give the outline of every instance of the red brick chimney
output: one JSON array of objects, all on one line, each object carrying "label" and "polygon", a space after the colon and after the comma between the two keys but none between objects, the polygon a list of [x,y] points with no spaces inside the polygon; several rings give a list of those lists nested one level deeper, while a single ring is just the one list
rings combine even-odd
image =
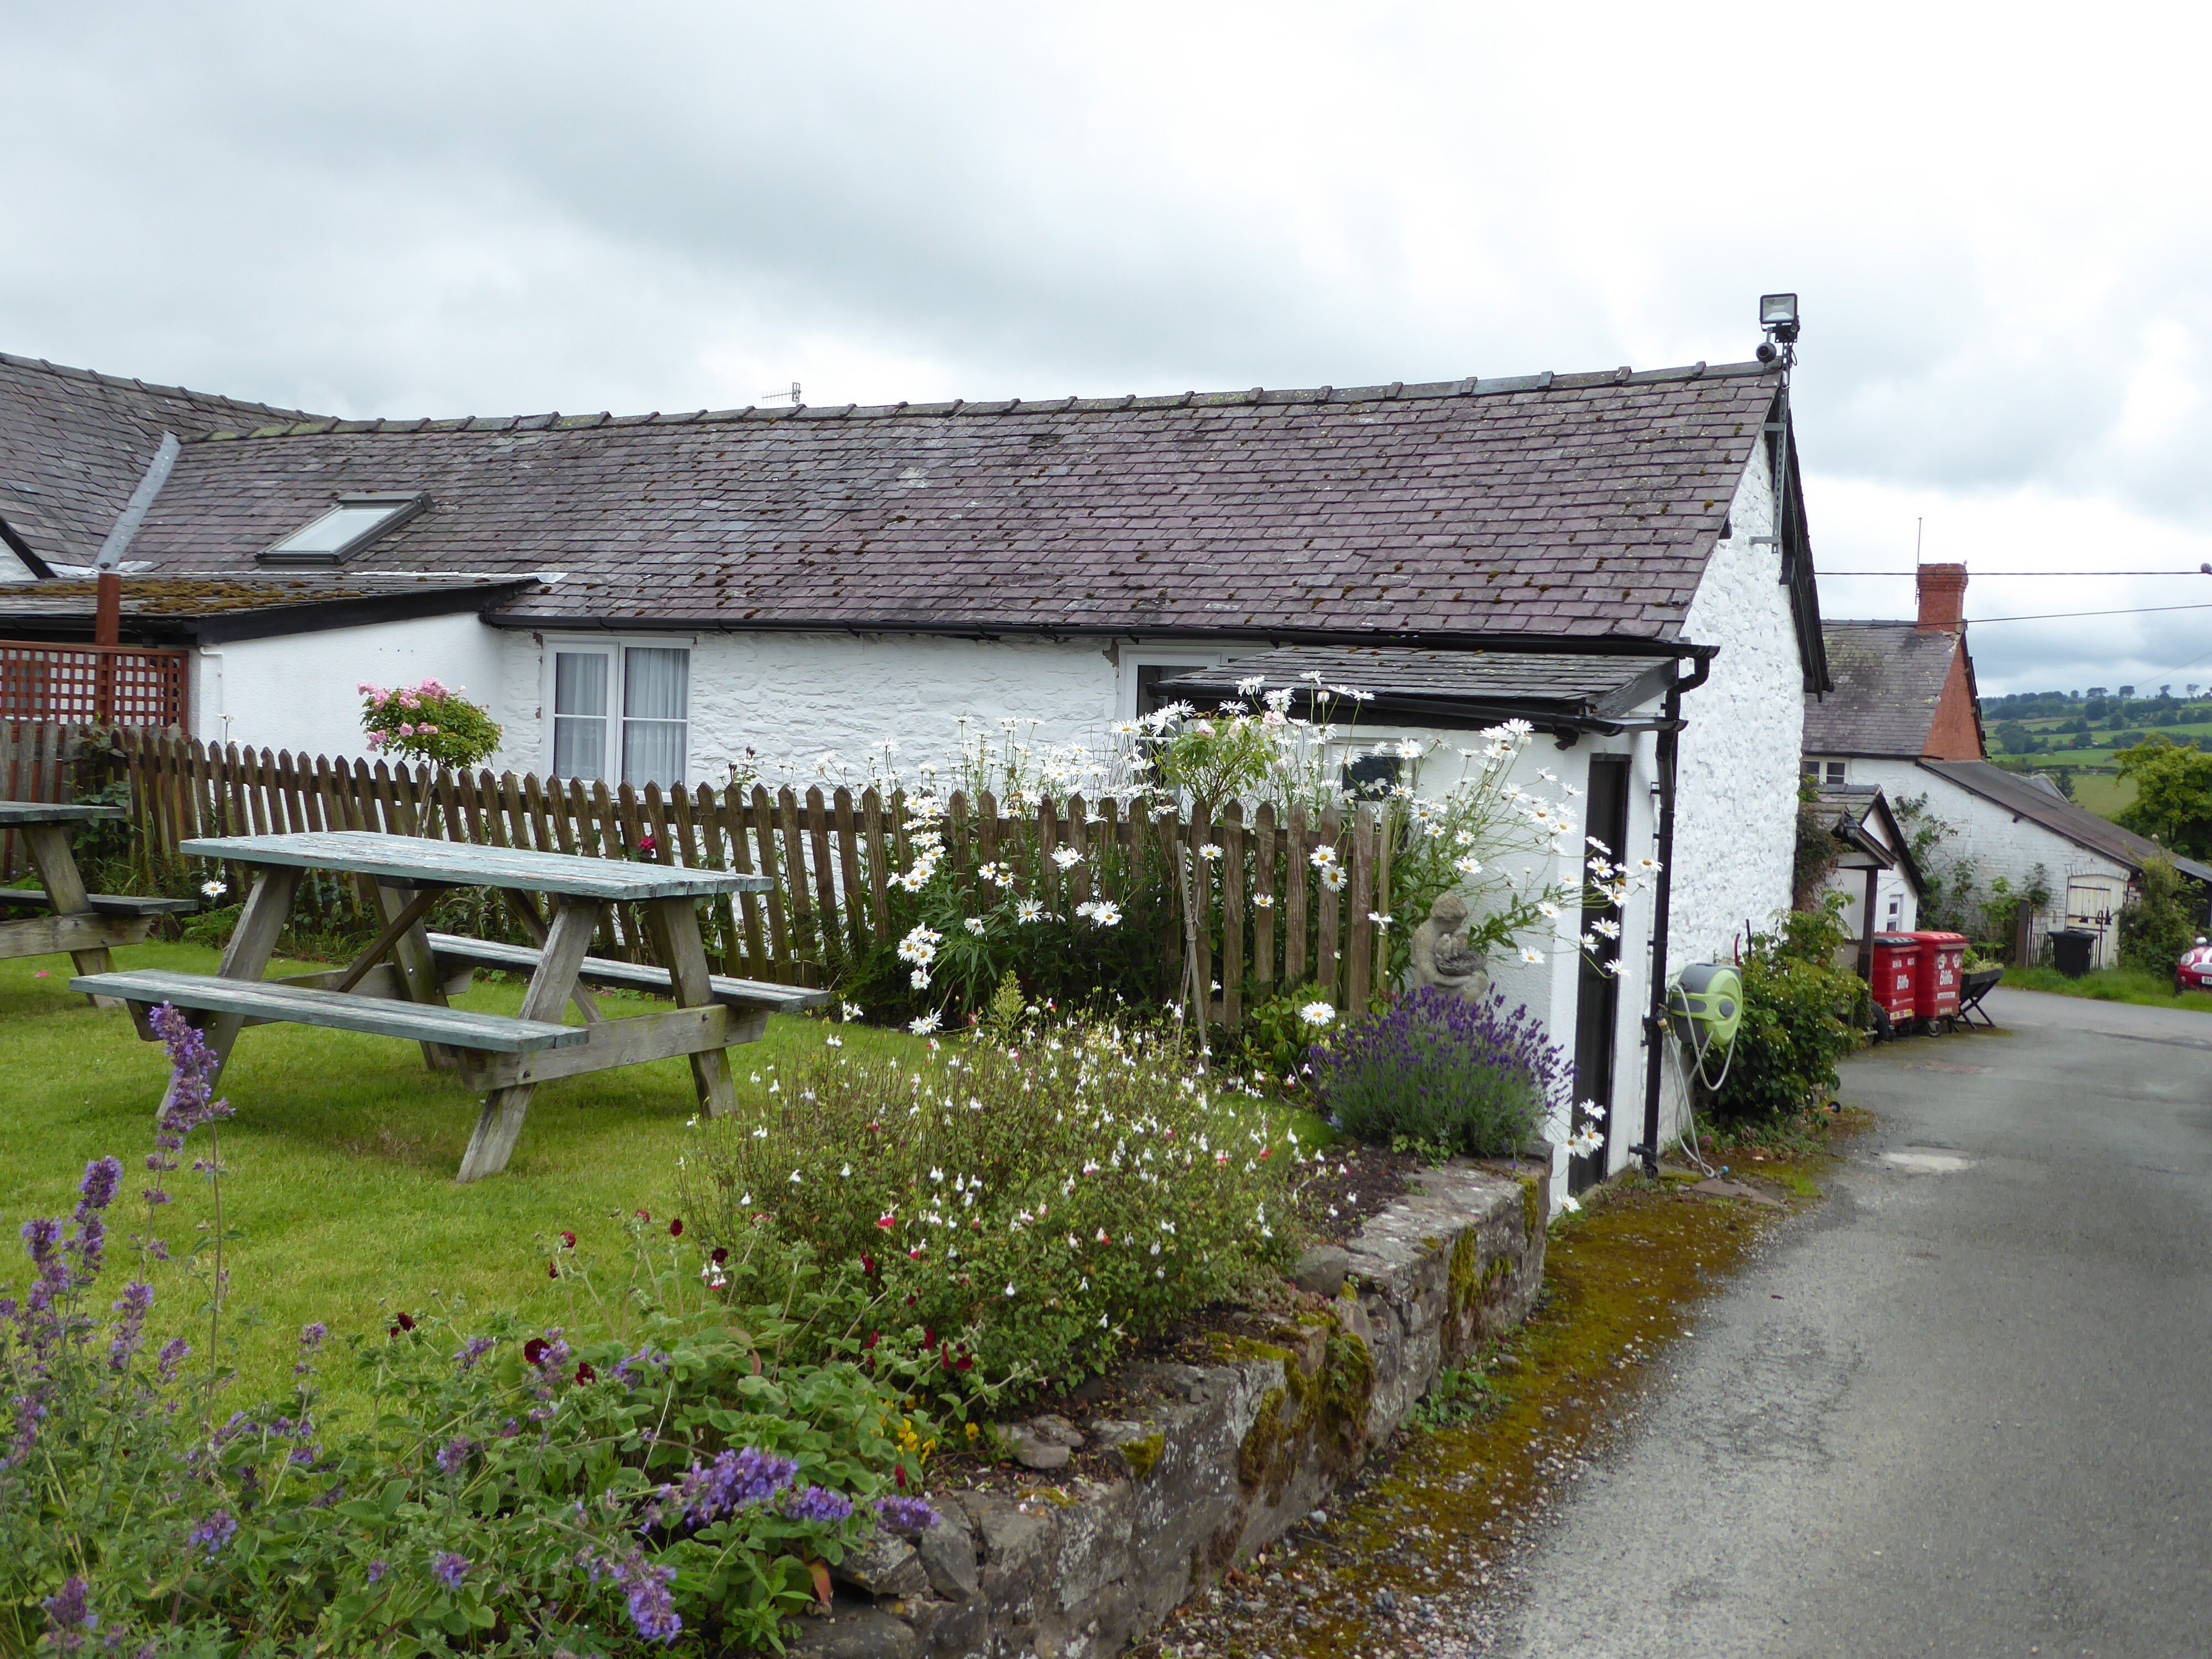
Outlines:
[{"label": "red brick chimney", "polygon": [[1917,569],[1918,618],[1917,626],[1920,630],[1963,633],[1966,625],[1963,616],[1964,597],[1967,582],[1967,572],[1965,564],[1923,564]]}]

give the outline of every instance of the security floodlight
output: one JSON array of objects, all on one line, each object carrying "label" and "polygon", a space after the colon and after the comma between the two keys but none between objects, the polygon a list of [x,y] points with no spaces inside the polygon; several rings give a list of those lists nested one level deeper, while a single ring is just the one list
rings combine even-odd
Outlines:
[{"label": "security floodlight", "polygon": [[1759,301],[1761,326],[1765,327],[1795,324],[1798,319],[1797,296],[1794,292],[1763,295]]}]

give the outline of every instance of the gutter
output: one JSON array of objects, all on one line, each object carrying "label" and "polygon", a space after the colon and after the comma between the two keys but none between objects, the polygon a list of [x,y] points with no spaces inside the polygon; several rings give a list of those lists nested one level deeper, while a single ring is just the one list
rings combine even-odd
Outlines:
[{"label": "gutter", "polygon": [[485,615],[489,626],[535,631],[789,633],[936,637],[990,641],[1003,639],[1096,640],[1389,647],[1442,651],[1623,656],[1708,662],[1720,647],[1647,636],[1607,634],[1583,635],[1470,632],[1466,630],[1175,625],[1006,623],[933,623],[905,619],[744,620],[688,616],[619,617],[507,612]]},{"label": "gutter", "polygon": [[1667,979],[1680,735],[1681,695],[1704,684],[1709,678],[1713,648],[1707,647],[1686,679],[1677,675],[1668,685],[1657,743],[1657,764],[1661,797],[1658,847],[1659,877],[1656,892],[1651,954],[1650,1010],[1644,1021],[1647,1054],[1643,1141],[1629,1149],[1641,1158],[1647,1176],[1657,1178],[1663,1042],[1667,1040]]}]

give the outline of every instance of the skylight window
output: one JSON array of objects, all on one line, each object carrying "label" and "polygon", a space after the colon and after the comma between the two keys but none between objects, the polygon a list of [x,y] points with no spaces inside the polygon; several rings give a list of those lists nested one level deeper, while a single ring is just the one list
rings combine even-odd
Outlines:
[{"label": "skylight window", "polygon": [[423,511],[428,499],[421,495],[343,495],[331,509],[283,538],[258,556],[264,563],[336,564],[374,539]]}]

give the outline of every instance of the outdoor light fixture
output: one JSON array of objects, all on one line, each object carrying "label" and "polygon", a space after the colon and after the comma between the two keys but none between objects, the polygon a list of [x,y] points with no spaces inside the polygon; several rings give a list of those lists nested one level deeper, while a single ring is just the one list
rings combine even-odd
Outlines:
[{"label": "outdoor light fixture", "polygon": [[1759,321],[1765,337],[1755,353],[1761,363],[1771,363],[1778,355],[1784,357],[1786,367],[1794,361],[1794,345],[1799,332],[1798,298],[1795,292],[1762,295],[1759,301]]}]

